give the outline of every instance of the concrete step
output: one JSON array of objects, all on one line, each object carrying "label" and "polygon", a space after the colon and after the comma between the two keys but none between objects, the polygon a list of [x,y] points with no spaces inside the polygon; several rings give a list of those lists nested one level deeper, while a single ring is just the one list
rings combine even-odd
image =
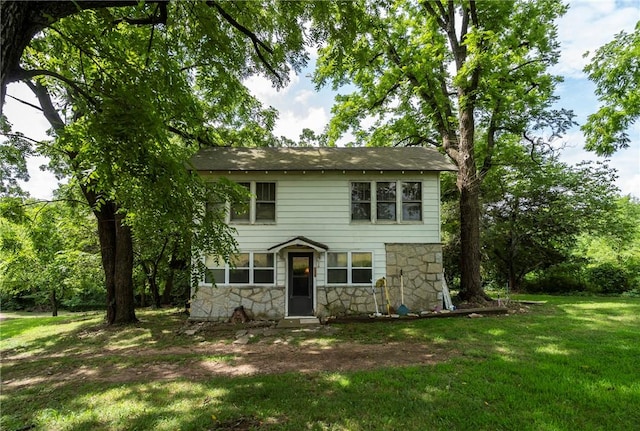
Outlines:
[{"label": "concrete step", "polygon": [[289,318],[281,319],[278,323],[276,327],[279,328],[299,328],[309,326],[317,326],[321,324],[320,320],[316,317],[309,316],[311,317],[293,318]]}]

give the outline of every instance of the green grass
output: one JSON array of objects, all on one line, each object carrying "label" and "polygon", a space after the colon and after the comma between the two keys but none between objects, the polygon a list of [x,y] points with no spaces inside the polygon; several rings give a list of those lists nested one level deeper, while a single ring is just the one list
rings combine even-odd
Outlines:
[{"label": "green grass", "polygon": [[[204,430],[223,429],[308,430],[636,430],[640,421],[640,299],[529,296],[525,299],[545,300],[547,304],[531,306],[529,313],[476,319],[458,318],[334,325],[340,330],[315,333],[291,333],[291,343],[302,347],[313,338],[327,348],[342,342],[376,344],[393,342],[404,343],[410,353],[412,343],[421,343],[449,353],[438,364],[347,372],[293,373],[250,377],[144,380],[105,383],[90,377],[94,371],[108,376],[128,367],[144,367],[145,363],[181,367],[192,367],[201,361],[232,361],[232,357],[195,353],[177,354],[167,351],[173,347],[205,346],[229,335],[220,333],[191,337],[177,333],[185,318],[171,311],[138,312],[141,323],[127,328],[105,328],[100,314],[8,320],[1,323],[2,379],[9,382],[33,376],[33,383],[19,387],[3,385],[1,398],[2,420],[0,429],[71,430]],[[47,380],[48,372],[81,368],[88,371],[88,379]],[[17,355],[22,359],[5,364],[3,358]],[[135,355],[140,349],[151,349],[148,355]],[[115,348],[127,355],[108,353]]]}]

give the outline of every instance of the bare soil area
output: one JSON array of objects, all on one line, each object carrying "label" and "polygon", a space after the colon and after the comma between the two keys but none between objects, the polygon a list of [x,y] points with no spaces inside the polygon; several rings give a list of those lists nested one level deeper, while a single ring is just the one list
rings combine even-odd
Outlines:
[{"label": "bare soil area", "polygon": [[[408,342],[394,342],[375,344],[366,344],[355,342],[333,341],[324,337],[316,337],[314,333],[340,330],[327,325],[306,329],[278,329],[271,327],[240,327],[233,325],[195,325],[184,327],[181,336],[193,337],[193,345],[158,349],[150,347],[121,349],[107,347],[100,352],[68,353],[53,355],[46,354],[24,357],[19,354],[3,354],[2,362],[6,367],[23,361],[40,361],[47,364],[38,375],[22,376],[3,381],[4,388],[14,388],[46,381],[50,384],[68,384],[73,381],[91,381],[111,383],[184,379],[198,381],[216,376],[227,377],[295,372],[306,373],[350,371],[423,364],[432,364],[446,360],[457,353],[437,346]],[[215,334],[216,341],[205,341]]]}]

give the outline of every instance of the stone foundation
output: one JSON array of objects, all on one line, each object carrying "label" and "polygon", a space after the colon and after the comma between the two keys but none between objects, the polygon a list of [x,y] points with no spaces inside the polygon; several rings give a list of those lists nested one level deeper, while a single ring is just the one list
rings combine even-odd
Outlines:
[{"label": "stone foundation", "polygon": [[[316,313],[318,317],[338,316],[365,314],[369,314],[375,312],[375,305],[371,286],[363,287],[323,287],[317,287],[317,311]],[[381,289],[376,289],[377,301],[381,313],[382,311],[382,302]]]},{"label": "stone foundation", "polygon": [[200,286],[191,302],[190,318],[194,320],[227,321],[231,316],[235,308],[242,305],[251,319],[260,319],[275,320],[284,317],[285,303],[285,287],[212,287]]}]

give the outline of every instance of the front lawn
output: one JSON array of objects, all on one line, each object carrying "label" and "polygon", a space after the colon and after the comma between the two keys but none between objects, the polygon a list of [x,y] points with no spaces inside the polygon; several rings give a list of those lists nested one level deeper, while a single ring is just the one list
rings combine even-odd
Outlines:
[{"label": "front lawn", "polygon": [[[139,311],[140,324],[124,328],[103,327],[102,314],[80,314],[28,319],[9,319],[2,322],[0,346],[2,358],[1,430],[14,430],[460,430],[631,430],[640,425],[640,298],[526,297],[547,302],[515,315],[348,324],[335,324],[332,331],[284,332],[258,337],[247,345],[233,344],[235,328],[185,335],[185,317],[174,311]],[[268,360],[291,361],[286,352],[304,352],[308,358],[331,357],[332,352],[345,345],[357,346],[372,356],[397,350],[405,359],[420,350],[413,366],[369,366],[352,371],[321,370],[265,374],[261,372],[233,377],[206,371],[224,367],[231,369],[263,346],[275,351],[282,346],[282,355]]]}]

